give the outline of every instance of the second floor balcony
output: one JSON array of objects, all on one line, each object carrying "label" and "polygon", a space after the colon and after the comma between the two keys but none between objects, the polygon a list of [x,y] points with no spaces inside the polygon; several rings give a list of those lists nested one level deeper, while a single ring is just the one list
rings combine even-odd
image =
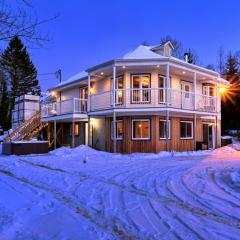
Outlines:
[{"label": "second floor balcony", "polygon": [[166,107],[171,108],[187,110],[193,110],[203,112],[207,112],[214,113],[219,112],[218,102],[216,96],[210,96],[201,94],[197,94],[192,92],[175,89],[159,88],[154,89],[152,88],[141,88],[143,89],[135,88],[137,89],[132,88],[130,89],[118,89],[99,93],[90,95],[90,111],[96,111],[110,109],[114,107],[117,108],[135,109],[144,108],[162,108]]},{"label": "second floor balcony", "polygon": [[70,99],[54,102],[43,104],[42,103],[41,110],[41,116],[43,117],[47,117],[59,115],[72,114],[86,114],[87,112],[87,99],[71,98],[73,99]]}]

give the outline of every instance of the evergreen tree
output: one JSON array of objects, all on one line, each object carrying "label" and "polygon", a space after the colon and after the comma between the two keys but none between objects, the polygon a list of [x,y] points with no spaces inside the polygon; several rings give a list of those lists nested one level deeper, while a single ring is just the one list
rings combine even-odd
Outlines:
[{"label": "evergreen tree", "polygon": [[9,120],[10,118],[10,114],[8,106],[9,104],[9,99],[8,95],[7,84],[6,79],[4,79],[4,76],[1,72],[0,79],[0,126],[2,126],[3,130],[7,130],[10,129],[11,125]]},{"label": "evergreen tree", "polygon": [[1,66],[6,76],[7,80],[7,88],[9,91],[9,99],[7,119],[7,125],[9,125],[11,121],[11,112],[14,106],[15,97],[17,97],[29,93],[40,96],[41,92],[37,77],[37,71],[30,58],[26,48],[23,44],[18,36],[13,37],[5,51],[3,52],[1,60]]},{"label": "evergreen tree", "polygon": [[230,86],[228,92],[230,93],[222,97],[222,127],[223,133],[225,130],[232,129],[240,129],[240,81],[239,66],[239,62],[237,56],[230,53],[229,54],[226,61],[226,63],[225,70],[223,75],[225,79],[229,81],[231,85]]}]

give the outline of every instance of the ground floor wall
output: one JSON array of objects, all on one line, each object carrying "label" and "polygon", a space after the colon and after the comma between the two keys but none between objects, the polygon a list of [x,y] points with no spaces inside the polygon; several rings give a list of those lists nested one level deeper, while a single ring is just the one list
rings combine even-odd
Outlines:
[{"label": "ground floor wall", "polygon": [[[211,126],[215,126],[211,129],[214,131],[213,135],[215,143],[215,147],[220,147],[221,143],[221,124],[219,119],[216,127],[216,119],[210,119],[196,118],[196,130],[193,126],[193,137],[189,139],[180,139],[180,121],[190,121],[194,122],[194,117],[190,118],[180,117],[170,117],[170,138],[167,143],[167,139],[160,139],[159,132],[159,120],[165,117],[153,115],[155,116],[126,116],[116,119],[122,120],[123,128],[123,136],[122,140],[116,140],[116,146],[117,152],[125,153],[142,152],[149,152],[172,151],[191,151],[196,149],[196,144],[206,142],[204,135],[207,133],[203,131],[203,124]],[[150,123],[150,139],[146,140],[132,140],[132,119],[149,119]],[[105,131],[104,135],[105,141],[105,148],[100,149],[105,151],[113,152],[112,128],[112,120],[114,119],[107,117],[109,118],[105,118]],[[94,137],[94,131],[93,134]]]},{"label": "ground floor wall", "polygon": [[[72,125],[73,126],[71,122],[57,122],[56,125],[56,146],[57,148],[63,146],[74,147],[78,146],[82,144],[86,144],[86,133],[87,131],[85,122],[74,122],[74,130],[72,129]],[[54,124],[53,122],[49,122],[48,127],[48,139],[50,148],[54,148]],[[72,133],[74,133],[74,137],[72,139]]]}]

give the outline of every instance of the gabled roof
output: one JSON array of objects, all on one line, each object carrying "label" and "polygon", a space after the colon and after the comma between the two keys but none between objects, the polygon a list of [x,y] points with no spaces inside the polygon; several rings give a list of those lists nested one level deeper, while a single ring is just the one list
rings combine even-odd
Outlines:
[{"label": "gabled roof", "polygon": [[54,87],[48,90],[51,90],[61,88],[65,86],[66,85],[72,84],[72,83],[80,81],[87,79],[88,75],[88,73],[84,71],[80,72],[72,76],[66,80],[58,84]]},{"label": "gabled roof", "polygon": [[167,42],[163,44],[159,44],[155,46],[152,46],[151,49],[152,51],[156,51],[162,48],[167,45],[170,46],[171,49],[174,50],[174,46],[172,45],[171,41],[167,41]]},{"label": "gabled roof", "polygon": [[150,46],[140,45],[132,51],[128,53],[123,56],[123,59],[153,59],[157,59],[161,58],[162,55],[156,53],[151,50],[152,47]]}]

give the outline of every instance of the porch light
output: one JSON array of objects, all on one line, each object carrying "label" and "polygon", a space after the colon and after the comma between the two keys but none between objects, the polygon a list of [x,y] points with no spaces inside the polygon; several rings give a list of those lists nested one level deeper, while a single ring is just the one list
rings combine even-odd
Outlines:
[{"label": "porch light", "polygon": [[226,92],[226,87],[223,86],[219,88],[220,93],[223,94]]},{"label": "porch light", "polygon": [[159,66],[161,65],[157,65],[157,68],[161,67]]},{"label": "porch light", "polygon": [[90,88],[90,94],[93,94],[94,93],[94,89],[92,88]]},{"label": "porch light", "polygon": [[104,75],[104,73],[102,72],[99,74]]},{"label": "porch light", "polygon": [[56,97],[56,92],[54,91],[52,91],[51,94],[52,97]]},{"label": "porch light", "polygon": [[94,119],[90,119],[90,125],[91,127],[95,126],[95,120]]},{"label": "porch light", "polygon": [[184,72],[183,70],[182,74],[186,74],[185,70]]},{"label": "porch light", "polygon": [[122,66],[123,69],[127,68],[125,67],[127,66]]}]

